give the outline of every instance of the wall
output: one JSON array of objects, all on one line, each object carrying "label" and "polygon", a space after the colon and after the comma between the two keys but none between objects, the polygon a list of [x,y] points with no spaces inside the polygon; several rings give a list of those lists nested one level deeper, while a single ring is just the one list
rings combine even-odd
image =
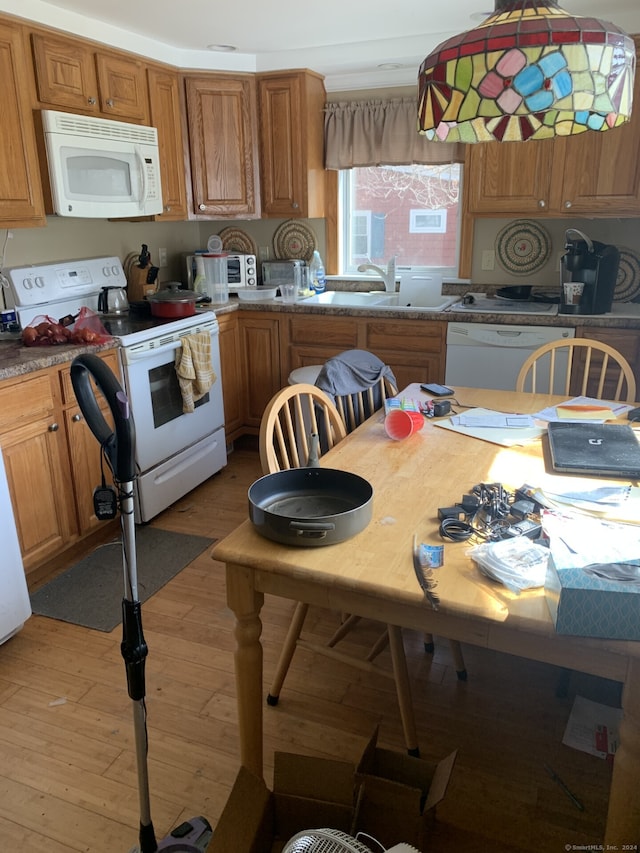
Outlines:
[{"label": "wall", "polygon": [[[143,243],[148,244],[153,264],[158,264],[158,248],[167,249],[167,267],[160,268],[159,283],[183,279],[183,254],[198,248],[205,248],[209,236],[229,227],[240,228],[254,239],[258,247],[267,247],[273,259],[273,235],[283,220],[187,222],[121,222],[48,216],[46,228],[11,229],[4,250],[4,259],[0,258],[0,265],[3,270],[17,266],[83,258],[116,255],[122,262],[130,252],[139,252]],[[324,219],[306,221],[316,235],[319,249],[324,253],[325,243]],[[5,241],[6,231],[0,229],[0,250]],[[0,301],[5,305],[3,292]]]},{"label": "wall", "polygon": [[472,277],[474,289],[481,290],[481,285],[504,285],[511,284],[522,285],[531,284],[543,288],[557,288],[559,281],[559,268],[558,259],[564,249],[566,229],[571,227],[581,231],[593,240],[628,249],[640,256],[640,219],[556,219],[534,220],[548,232],[552,248],[549,259],[545,265],[534,273],[525,275],[515,275],[502,269],[496,257],[494,271],[482,270],[482,251],[495,249],[496,239],[504,227],[518,220],[512,219],[475,219]]}]

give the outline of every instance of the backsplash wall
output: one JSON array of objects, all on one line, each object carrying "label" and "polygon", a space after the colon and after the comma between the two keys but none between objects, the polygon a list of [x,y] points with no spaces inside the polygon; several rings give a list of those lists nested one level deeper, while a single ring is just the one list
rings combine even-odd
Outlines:
[{"label": "backsplash wall", "polygon": [[[165,248],[167,252],[167,266],[159,269],[159,283],[184,280],[183,255],[199,248],[206,248],[208,237],[230,226],[241,228],[255,240],[257,247],[267,247],[273,259],[273,234],[284,220],[259,220],[241,221],[235,220],[196,222],[123,222],[48,216],[46,228],[11,228],[1,265],[3,270],[16,266],[113,255],[123,261],[130,252],[139,252],[143,243],[148,244],[153,264],[158,264],[158,248]],[[325,245],[325,221],[317,219],[306,221],[316,235],[319,249],[323,254]],[[6,231],[0,229],[0,248],[4,243]],[[4,292],[0,301],[4,307]]]},{"label": "backsplash wall", "polygon": [[482,270],[482,256],[484,250],[495,250],[496,238],[504,227],[518,221],[514,218],[504,219],[491,219],[475,219],[473,250],[472,278],[473,290],[482,291],[482,285],[525,285],[530,284],[543,289],[557,288],[559,284],[559,256],[564,253],[565,233],[568,228],[576,228],[593,240],[604,243],[609,243],[621,248],[629,249],[640,256],[640,219],[555,219],[533,220],[548,232],[551,242],[551,250],[548,262],[536,272],[523,275],[516,275],[503,269],[499,264],[496,251],[494,270]]}]

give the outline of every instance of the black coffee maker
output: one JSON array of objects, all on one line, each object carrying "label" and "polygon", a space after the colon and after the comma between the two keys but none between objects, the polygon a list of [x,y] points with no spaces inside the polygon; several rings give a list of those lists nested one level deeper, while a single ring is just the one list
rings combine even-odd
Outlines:
[{"label": "black coffee maker", "polygon": [[565,314],[580,314],[587,315],[602,314],[610,312],[617,280],[620,255],[618,250],[615,246],[593,241],[582,232],[576,229],[568,229],[565,233],[565,253],[561,260],[561,283],[559,312]]}]

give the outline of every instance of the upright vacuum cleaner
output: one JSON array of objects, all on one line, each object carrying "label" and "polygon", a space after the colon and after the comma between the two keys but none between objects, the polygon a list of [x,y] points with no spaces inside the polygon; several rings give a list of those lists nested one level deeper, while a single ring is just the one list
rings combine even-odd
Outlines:
[{"label": "upright vacuum cleaner", "polygon": [[[150,813],[149,787],[147,765],[147,743],[145,689],[145,660],[148,650],[143,636],[140,601],[138,600],[134,510],[135,464],[135,428],[127,397],[113,373],[98,356],[88,354],[75,357],[71,366],[71,380],[78,403],[86,422],[101,446],[101,452],[111,470],[117,491],[104,483],[94,491],[94,507],[98,519],[113,519],[120,510],[125,595],[122,602],[123,624],[122,656],[125,662],[128,690],[133,706],[140,812],[139,853],[162,851],[174,853],[204,853],[212,836],[212,827],[204,817],[197,817],[184,822],[158,843],[156,839]],[[114,432],[104,418],[91,384],[92,379],[108,404],[115,426]]]}]

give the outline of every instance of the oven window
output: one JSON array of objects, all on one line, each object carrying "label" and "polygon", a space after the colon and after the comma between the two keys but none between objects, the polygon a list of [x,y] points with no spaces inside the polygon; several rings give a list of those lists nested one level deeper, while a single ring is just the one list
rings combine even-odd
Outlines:
[{"label": "oven window", "polygon": [[228,284],[241,284],[240,269],[240,264],[241,262],[239,258],[227,257],[227,268]]},{"label": "oven window", "polygon": [[[149,380],[154,427],[158,428],[165,424],[182,416],[183,412],[183,402],[174,364],[168,363],[149,370]],[[208,393],[195,403],[195,408],[205,404],[210,400]]]}]

